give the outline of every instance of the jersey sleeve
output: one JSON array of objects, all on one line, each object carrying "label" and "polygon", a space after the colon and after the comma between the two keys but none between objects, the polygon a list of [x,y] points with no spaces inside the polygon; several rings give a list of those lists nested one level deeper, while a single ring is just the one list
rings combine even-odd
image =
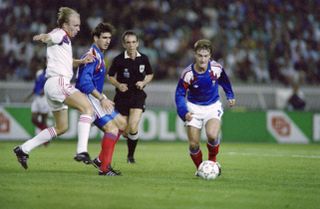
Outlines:
[{"label": "jersey sleeve", "polygon": [[63,40],[64,36],[66,36],[66,34],[63,30],[57,29],[55,29],[49,33],[50,39],[51,37],[51,42],[54,44],[60,44]]},{"label": "jersey sleeve", "polygon": [[108,71],[108,75],[112,77],[116,75],[117,69],[119,68],[117,58],[118,57],[114,58],[110,67]]},{"label": "jersey sleeve", "polygon": [[152,68],[148,58],[149,57],[145,56],[145,60],[146,70],[146,75],[150,75],[153,74]]},{"label": "jersey sleeve", "polygon": [[229,99],[233,99],[235,98],[234,93],[232,89],[231,83],[228,77],[223,68],[222,67],[222,71],[220,76],[218,80],[218,83],[223,89],[228,100]]},{"label": "jersey sleeve", "polygon": [[188,86],[188,84],[181,78],[178,83],[176,88],[175,95],[175,102],[176,104],[177,112],[180,118],[184,121],[185,121],[185,116],[188,112],[188,111],[186,103],[186,94]]},{"label": "jersey sleeve", "polygon": [[94,62],[83,65],[82,64],[79,68],[77,81],[76,88],[77,88],[82,92],[86,94],[90,94],[95,88],[95,86],[93,82],[93,74],[95,69],[97,65],[97,60]]}]

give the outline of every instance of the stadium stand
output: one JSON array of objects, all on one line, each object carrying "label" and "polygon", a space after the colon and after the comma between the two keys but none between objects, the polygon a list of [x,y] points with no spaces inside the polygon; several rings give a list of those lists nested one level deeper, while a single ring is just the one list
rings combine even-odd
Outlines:
[{"label": "stadium stand", "polygon": [[155,80],[176,80],[180,70],[193,60],[190,49],[195,40],[204,37],[212,40],[215,46],[214,58],[223,63],[232,81],[237,83],[254,84],[277,84],[288,86],[294,81],[303,85],[317,85],[320,81],[320,1],[308,0],[263,0],[259,1],[237,0],[212,1],[202,0],[195,1],[189,0],[151,0],[147,1],[139,0],[94,0],[45,1],[39,0],[0,0],[0,61],[1,65],[0,80],[7,81],[27,81],[33,79],[39,64],[43,62],[46,48],[32,42],[32,36],[37,33],[45,32],[54,28],[57,10],[61,6],[67,6],[75,8],[80,12],[82,23],[80,35],[73,42],[75,57],[80,56],[90,43],[89,31],[98,22],[102,20],[111,22],[116,26],[118,35],[115,35],[108,56],[111,60],[121,47],[119,36],[125,29],[135,29],[142,35],[141,51],[149,55],[155,71]]}]

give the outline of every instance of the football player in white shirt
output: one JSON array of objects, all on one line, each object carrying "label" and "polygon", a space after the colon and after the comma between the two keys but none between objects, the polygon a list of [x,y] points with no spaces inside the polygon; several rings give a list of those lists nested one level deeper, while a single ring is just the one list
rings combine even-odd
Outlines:
[{"label": "football player in white shirt", "polygon": [[88,141],[93,112],[93,110],[86,96],[69,83],[73,75],[73,66],[76,67],[81,64],[92,62],[94,60],[90,55],[80,60],[73,59],[71,43],[70,37],[71,38],[75,37],[80,30],[80,15],[73,9],[66,7],[60,7],[58,14],[58,27],[49,33],[45,34],[40,34],[33,37],[33,41],[39,41],[47,44],[47,70],[46,74],[47,80],[44,89],[48,103],[51,108],[55,121],[55,126],[44,129],[37,135],[21,145],[14,148],[14,152],[23,168],[28,169],[27,161],[30,151],[40,145],[48,142],[52,139],[64,133],[68,130],[68,106],[78,109],[80,116],[78,123],[78,137],[77,152],[74,158],[77,161],[81,161],[87,164],[91,164],[91,160],[87,150]]}]

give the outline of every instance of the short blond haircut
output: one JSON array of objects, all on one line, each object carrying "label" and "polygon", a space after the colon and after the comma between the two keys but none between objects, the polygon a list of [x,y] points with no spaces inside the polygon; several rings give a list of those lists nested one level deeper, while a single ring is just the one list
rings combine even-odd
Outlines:
[{"label": "short blond haircut", "polygon": [[74,14],[78,15],[80,18],[80,14],[75,10],[68,7],[60,7],[59,9],[57,23],[59,27],[62,27],[64,23],[68,23],[69,21],[69,17]]},{"label": "short blond haircut", "polygon": [[201,49],[204,49],[209,51],[211,55],[213,51],[213,49],[212,44],[210,40],[205,39],[201,39],[197,41],[194,45],[194,50],[195,52]]}]

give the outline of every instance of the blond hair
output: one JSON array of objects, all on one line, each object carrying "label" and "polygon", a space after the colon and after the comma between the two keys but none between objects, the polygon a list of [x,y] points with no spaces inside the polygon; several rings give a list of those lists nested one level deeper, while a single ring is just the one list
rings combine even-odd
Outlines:
[{"label": "blond hair", "polygon": [[69,17],[74,14],[75,14],[79,16],[81,15],[75,10],[68,7],[60,7],[59,9],[57,23],[59,27],[62,27],[64,23],[68,23],[69,21]]},{"label": "blond hair", "polygon": [[210,40],[205,39],[201,39],[197,41],[194,45],[194,50],[195,52],[201,49],[208,50],[210,53],[211,55],[213,51],[213,48]]}]

